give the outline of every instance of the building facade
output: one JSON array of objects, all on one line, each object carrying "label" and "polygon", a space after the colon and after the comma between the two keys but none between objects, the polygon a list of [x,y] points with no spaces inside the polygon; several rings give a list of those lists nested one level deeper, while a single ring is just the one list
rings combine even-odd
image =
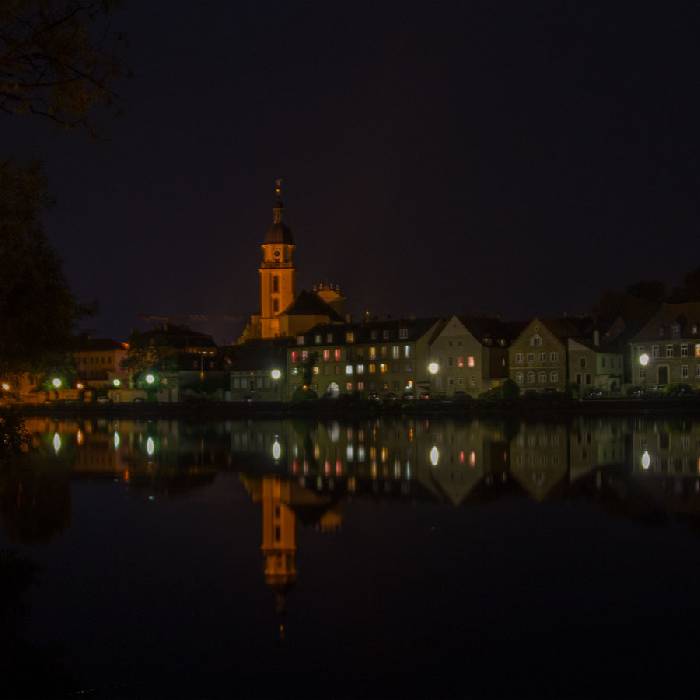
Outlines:
[{"label": "building facade", "polygon": [[508,348],[510,341],[510,326],[496,319],[451,316],[440,328],[430,344],[429,362],[434,363],[430,381],[432,394],[450,396],[461,393],[468,394],[474,397],[498,385],[508,377]]},{"label": "building facade", "polygon": [[632,383],[643,386],[667,386],[673,384],[688,384],[700,389],[700,301],[678,304],[663,304],[645,325],[630,340],[628,349],[632,371]]},{"label": "building facade", "polygon": [[435,318],[375,321],[360,323],[321,324],[298,336],[295,343],[287,349],[287,394],[290,399],[297,390],[306,386],[319,396],[337,397],[343,394],[355,394],[364,395],[372,393],[401,396],[405,393],[413,395],[429,391],[431,386],[428,369],[430,343],[441,322]]},{"label": "building facade", "polygon": [[84,337],[78,340],[73,355],[77,373],[76,381],[86,387],[93,387],[97,388],[110,386],[115,378],[125,382],[128,378],[128,371],[122,368],[122,362],[126,359],[128,352],[128,344],[109,339]]}]

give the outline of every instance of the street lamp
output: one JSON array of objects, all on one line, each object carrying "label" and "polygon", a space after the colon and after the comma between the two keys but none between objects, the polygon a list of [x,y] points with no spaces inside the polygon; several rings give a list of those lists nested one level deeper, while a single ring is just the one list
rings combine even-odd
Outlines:
[{"label": "street lamp", "polygon": [[437,362],[433,361],[428,364],[428,370],[431,375],[436,375],[439,371],[439,365]]},{"label": "street lamp", "polygon": [[281,377],[281,370],[277,369],[273,369],[271,372],[271,378],[274,380],[279,380]]},{"label": "street lamp", "polygon": [[155,378],[154,374],[150,373],[149,373],[145,376],[145,380],[148,385],[153,385],[155,382]]},{"label": "street lamp", "polygon": [[115,378],[112,383],[115,388],[117,388],[121,386],[121,381],[119,378]]},{"label": "street lamp", "polygon": [[650,358],[648,354],[646,353],[642,353],[639,357],[639,361],[642,366],[645,367],[649,364]]},{"label": "street lamp", "polygon": [[52,386],[57,390],[62,386],[62,380],[58,377],[54,377],[51,381]]},{"label": "street lamp", "polygon": [[3,382],[0,386],[4,392],[9,392],[11,389],[11,385],[7,382]]}]

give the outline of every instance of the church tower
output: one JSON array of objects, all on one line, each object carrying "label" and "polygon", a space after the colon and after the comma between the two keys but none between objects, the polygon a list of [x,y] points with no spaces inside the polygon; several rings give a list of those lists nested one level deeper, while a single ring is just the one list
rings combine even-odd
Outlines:
[{"label": "church tower", "polygon": [[266,234],[262,245],[263,259],[259,269],[260,279],[260,337],[265,338],[273,338],[281,335],[279,315],[295,300],[295,269],[293,261],[293,254],[295,246],[291,230],[283,221],[283,205],[281,191],[282,180],[278,179],[275,184],[275,199],[273,210],[272,224]]}]

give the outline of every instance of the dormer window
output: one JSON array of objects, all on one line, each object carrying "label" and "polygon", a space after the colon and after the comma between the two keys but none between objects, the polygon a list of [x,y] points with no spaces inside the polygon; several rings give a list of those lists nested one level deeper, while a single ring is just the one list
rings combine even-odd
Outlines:
[{"label": "dormer window", "polygon": [[542,337],[538,334],[536,334],[531,337],[530,343],[532,347],[540,347],[542,344]]},{"label": "dormer window", "polygon": [[328,344],[332,344],[333,342],[333,334],[331,333],[327,333],[326,337],[326,341]]},{"label": "dormer window", "polygon": [[402,339],[407,339],[408,337],[408,328],[400,328],[399,331],[399,338]]},{"label": "dormer window", "polygon": [[679,338],[680,336],[680,324],[678,323],[673,323],[671,326],[671,333],[673,338]]},{"label": "dormer window", "polygon": [[322,340],[322,335],[320,334],[316,334],[315,337],[315,343],[317,344],[321,344]]},{"label": "dormer window", "polygon": [[386,340],[390,339],[390,331],[386,329],[382,331],[382,337],[385,341]]},{"label": "dormer window", "polygon": [[297,337],[297,344],[300,345],[304,345],[305,339],[303,335],[301,335]]}]

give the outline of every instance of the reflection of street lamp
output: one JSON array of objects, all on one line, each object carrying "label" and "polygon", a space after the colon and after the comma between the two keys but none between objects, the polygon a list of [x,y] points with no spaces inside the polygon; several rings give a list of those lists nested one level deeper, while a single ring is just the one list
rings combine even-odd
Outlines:
[{"label": "reflection of street lamp", "polygon": [[648,451],[645,450],[641,458],[641,463],[642,469],[646,471],[647,470],[649,469],[651,463],[651,459]]},{"label": "reflection of street lamp", "polygon": [[430,451],[430,461],[432,466],[438,466],[439,460],[439,451],[437,447],[438,446],[433,446]]}]

